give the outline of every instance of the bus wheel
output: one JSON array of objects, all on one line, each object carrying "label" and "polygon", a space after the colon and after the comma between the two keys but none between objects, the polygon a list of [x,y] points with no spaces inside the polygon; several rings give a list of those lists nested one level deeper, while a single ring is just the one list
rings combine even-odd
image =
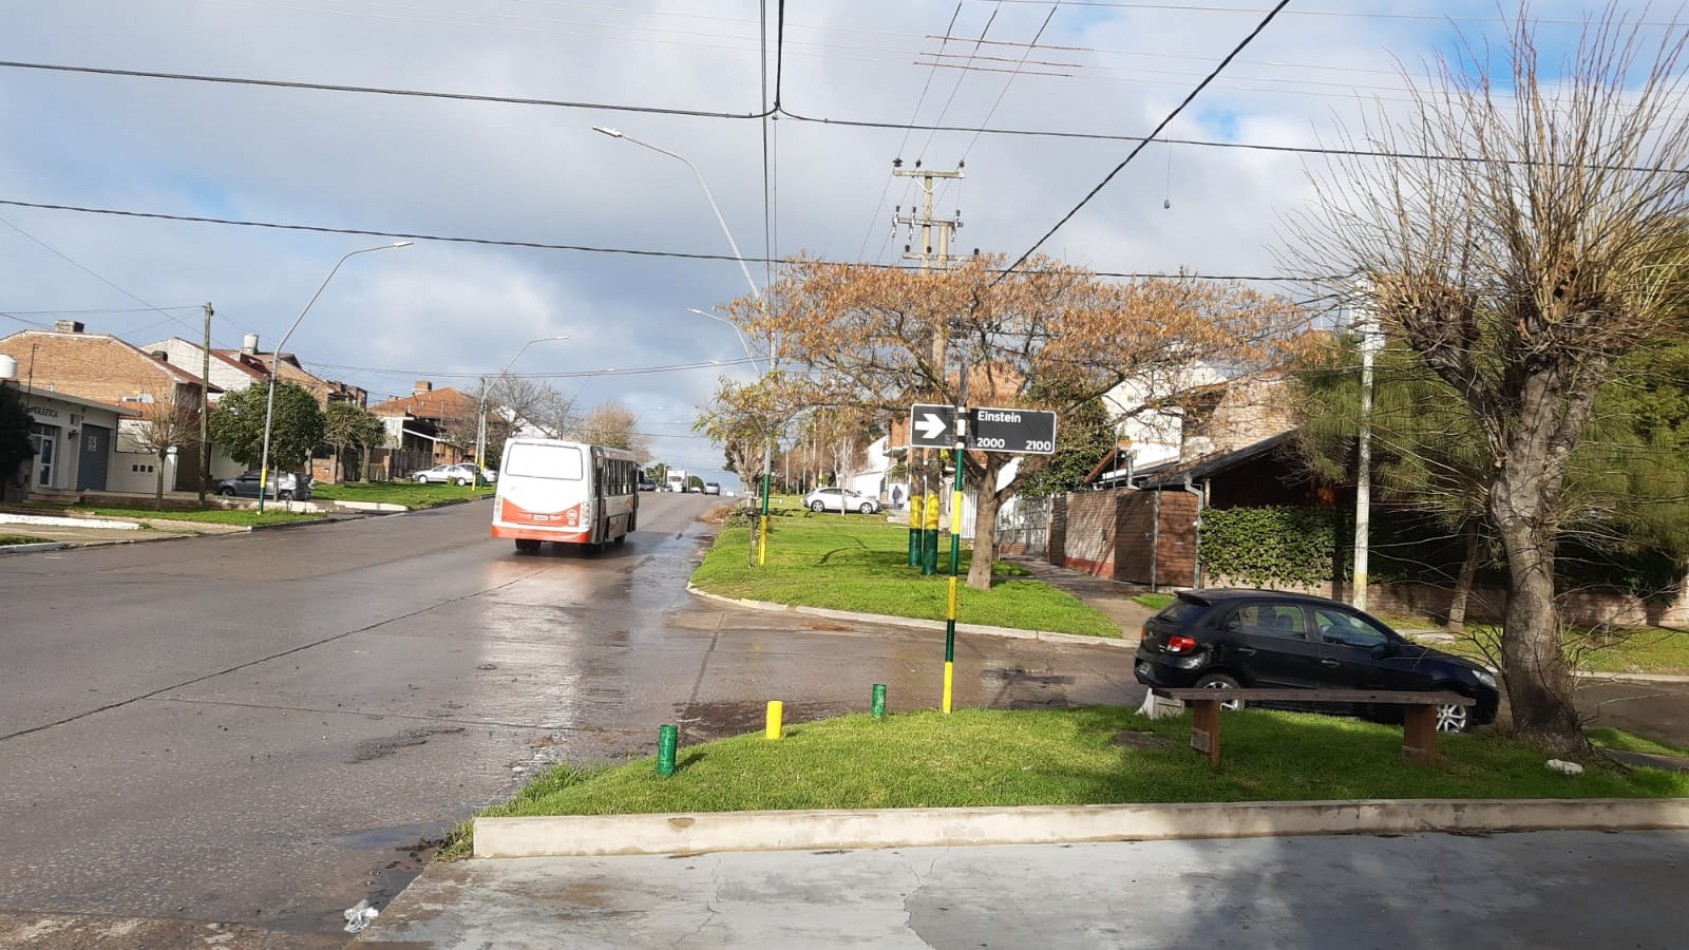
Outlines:
[{"label": "bus wheel", "polygon": [[625,534],[617,537],[614,543],[619,546],[626,543],[627,537]]},{"label": "bus wheel", "polygon": [[515,539],[515,548],[520,553],[533,553],[539,550],[541,542],[537,540],[529,539]]}]

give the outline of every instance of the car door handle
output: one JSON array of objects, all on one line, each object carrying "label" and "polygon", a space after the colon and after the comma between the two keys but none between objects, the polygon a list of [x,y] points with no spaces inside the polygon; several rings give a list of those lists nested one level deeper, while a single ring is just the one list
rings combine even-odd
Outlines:
[{"label": "car door handle", "polygon": [[1239,655],[1248,656],[1255,655],[1258,651],[1254,648],[1242,647],[1234,648],[1234,652]]},{"label": "car door handle", "polygon": [[1327,658],[1320,660],[1320,665],[1328,667],[1336,667],[1340,666],[1340,662],[1334,659]]}]

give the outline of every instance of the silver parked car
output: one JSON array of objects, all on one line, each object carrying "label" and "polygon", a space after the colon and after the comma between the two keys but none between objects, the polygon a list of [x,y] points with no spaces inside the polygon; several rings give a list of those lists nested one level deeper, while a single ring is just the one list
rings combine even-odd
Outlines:
[{"label": "silver parked car", "polygon": [[[419,484],[443,484],[468,485],[475,479],[475,465],[469,462],[461,462],[439,465],[429,469],[416,472],[411,476]],[[483,482],[490,483],[496,481],[496,474],[490,470],[484,470],[481,477]]]},{"label": "silver parked car", "polygon": [[804,497],[803,504],[810,510],[816,512],[830,511],[872,514],[881,511],[881,504],[877,498],[838,487],[816,489]]}]

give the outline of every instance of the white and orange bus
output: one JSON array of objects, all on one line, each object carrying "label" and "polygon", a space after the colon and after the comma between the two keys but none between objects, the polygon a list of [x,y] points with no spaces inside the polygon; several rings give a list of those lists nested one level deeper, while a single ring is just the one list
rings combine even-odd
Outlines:
[{"label": "white and orange bus", "polygon": [[583,545],[601,550],[605,544],[622,542],[637,526],[639,468],[635,455],[623,449],[551,439],[516,437],[505,442],[498,479],[491,533],[493,537],[514,539],[517,552],[536,552],[542,542]]}]

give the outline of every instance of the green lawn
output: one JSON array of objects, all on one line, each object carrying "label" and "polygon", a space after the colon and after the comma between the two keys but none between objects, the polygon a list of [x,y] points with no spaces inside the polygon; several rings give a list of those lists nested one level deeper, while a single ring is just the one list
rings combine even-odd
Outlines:
[{"label": "green lawn", "polygon": [[356,501],[402,505],[408,508],[426,508],[454,501],[491,496],[495,490],[492,486],[474,487],[395,481],[391,482],[366,482],[331,484],[320,483],[313,485],[313,499]]},{"label": "green lawn", "polygon": [[244,526],[277,524],[320,519],[323,514],[306,512],[295,513],[277,509],[268,510],[261,515],[254,509],[227,509],[221,508],[187,509],[167,508],[161,511],[143,507],[59,506],[30,502],[28,507],[41,509],[46,513],[78,514],[144,521],[143,527],[151,527],[154,522],[165,524],[171,521],[209,523]]},{"label": "green lawn", "polygon": [[50,539],[25,535],[0,533],[0,546],[29,544],[40,543],[47,543]]},{"label": "green lawn", "polygon": [[[1617,673],[1689,674],[1689,632],[1662,628],[1615,630],[1606,635],[1583,631],[1569,632],[1566,642],[1567,651],[1578,669],[1592,672]],[[1486,662],[1498,660],[1500,627],[1488,624],[1468,624],[1466,633],[1452,641],[1425,641],[1438,649]]]},{"label": "green lawn", "polygon": [[[765,566],[748,566],[748,531],[736,518],[721,530],[715,545],[691,579],[694,585],[708,592],[738,598],[941,621],[947,614],[948,576],[923,576],[907,563],[908,529],[873,516],[805,513],[773,517]],[[960,586],[957,612],[959,622],[1119,638],[1120,630],[1107,616],[1064,592],[1034,580],[1008,575],[1026,572],[1008,566],[988,593]],[[941,542],[940,566],[948,567],[948,540]],[[964,551],[960,562],[965,576],[971,557]]]},{"label": "green lawn", "polygon": [[1161,593],[1146,593],[1133,596],[1134,602],[1149,609],[1158,611],[1170,604],[1176,599],[1174,595]]},{"label": "green lawn", "polygon": [[1689,755],[1689,750],[1677,747],[1615,728],[1603,727],[1586,730],[1591,743],[1604,748],[1657,755],[1685,757]]},{"label": "green lawn", "polygon": [[1403,761],[1399,727],[1314,715],[1254,710],[1226,715],[1224,764],[1217,770],[1188,747],[1189,718],[1151,721],[1122,706],[1034,711],[960,710],[949,716],[933,711],[898,714],[879,722],[860,714],[791,726],[781,741],[765,740],[761,732],[679,749],[675,776],[657,776],[654,756],[612,767],[584,770],[562,765],[540,775],[511,801],[483,811],[486,816],[569,815],[782,809],[838,809],[1375,798],[1689,797],[1689,775],[1620,767],[1592,758],[1580,778],[1545,770],[1542,754],[1493,734],[1444,736],[1440,743],[1444,761],[1432,769]]}]

